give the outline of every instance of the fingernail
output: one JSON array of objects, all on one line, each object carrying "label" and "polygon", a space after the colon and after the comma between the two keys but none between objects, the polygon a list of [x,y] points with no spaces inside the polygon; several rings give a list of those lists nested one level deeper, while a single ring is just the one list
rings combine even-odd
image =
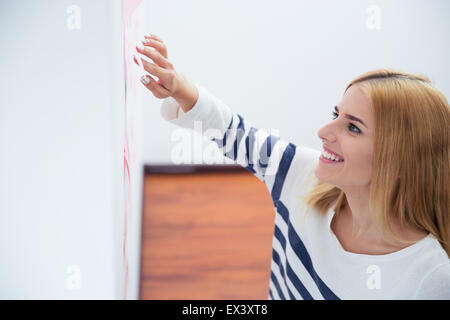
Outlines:
[{"label": "fingernail", "polygon": [[137,45],[137,47],[140,51],[144,51],[144,47],[141,45]]},{"label": "fingernail", "polygon": [[149,39],[145,39],[141,41],[146,44],[150,43],[151,40]]},{"label": "fingernail", "polygon": [[144,76],[141,77],[141,82],[146,85],[149,83],[150,83],[150,78],[144,75]]}]

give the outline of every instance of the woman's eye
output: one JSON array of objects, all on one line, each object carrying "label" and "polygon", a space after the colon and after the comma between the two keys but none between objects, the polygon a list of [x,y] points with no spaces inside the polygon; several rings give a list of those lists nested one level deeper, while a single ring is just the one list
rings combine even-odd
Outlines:
[{"label": "woman's eye", "polygon": [[[350,131],[357,134],[361,134],[361,132],[358,127],[357,127],[351,123],[349,125],[349,131]],[[333,110],[332,115],[333,121],[337,116],[338,118],[338,113],[334,111]],[[350,129],[354,128],[358,131],[354,131]]]},{"label": "woman's eye", "polygon": [[357,134],[361,134],[361,131],[358,129],[360,128],[358,128],[354,125],[350,123],[349,125],[349,129],[352,128],[354,128],[358,131],[354,131],[350,130],[351,131]]}]

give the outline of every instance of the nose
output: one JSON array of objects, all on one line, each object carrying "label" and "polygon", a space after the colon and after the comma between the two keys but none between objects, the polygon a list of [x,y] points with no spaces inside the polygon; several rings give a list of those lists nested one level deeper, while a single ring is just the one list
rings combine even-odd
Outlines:
[{"label": "nose", "polygon": [[318,133],[318,137],[324,142],[332,143],[336,141],[336,135],[335,135],[332,123],[330,123],[326,125],[319,129]]}]

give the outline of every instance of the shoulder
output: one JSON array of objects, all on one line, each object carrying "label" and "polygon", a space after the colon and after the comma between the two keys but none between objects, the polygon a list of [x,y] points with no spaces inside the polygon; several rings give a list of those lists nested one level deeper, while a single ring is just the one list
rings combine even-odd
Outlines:
[{"label": "shoulder", "polygon": [[295,192],[302,194],[311,188],[315,181],[314,177],[314,171],[318,164],[319,158],[321,152],[315,149],[301,145],[297,145],[295,148],[295,155],[292,160],[290,171],[291,180],[290,185]]},{"label": "shoulder", "polygon": [[423,299],[446,300],[450,300],[450,259],[445,262],[438,265],[425,274],[416,292],[415,299]]}]

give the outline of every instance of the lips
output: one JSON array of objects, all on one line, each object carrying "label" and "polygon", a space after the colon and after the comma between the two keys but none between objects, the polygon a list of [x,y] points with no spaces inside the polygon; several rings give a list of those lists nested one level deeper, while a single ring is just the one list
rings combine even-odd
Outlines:
[{"label": "lips", "polygon": [[342,156],[339,154],[324,146],[323,145],[323,149],[329,153],[330,153],[341,159],[344,159],[343,156]]}]

